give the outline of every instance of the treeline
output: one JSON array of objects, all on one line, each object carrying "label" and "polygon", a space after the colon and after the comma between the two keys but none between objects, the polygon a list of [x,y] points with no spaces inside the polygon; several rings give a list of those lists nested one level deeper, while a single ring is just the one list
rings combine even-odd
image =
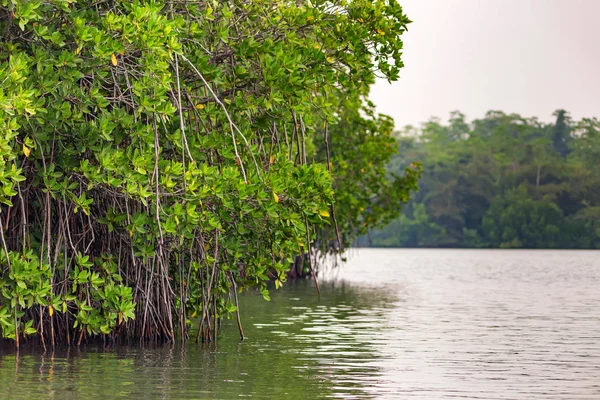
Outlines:
[{"label": "treeline", "polygon": [[393,173],[417,160],[423,164],[424,173],[420,183],[420,191],[415,194],[400,217],[381,230],[374,230],[358,244],[386,247],[461,247],[492,248],[600,248],[600,171],[597,164],[600,159],[600,120],[595,118],[573,121],[565,110],[556,110],[554,123],[545,123],[536,119],[495,111],[488,112],[484,118],[468,122],[462,113],[453,112],[447,125],[434,118],[418,129],[408,126],[397,134],[399,153],[388,166]]}]

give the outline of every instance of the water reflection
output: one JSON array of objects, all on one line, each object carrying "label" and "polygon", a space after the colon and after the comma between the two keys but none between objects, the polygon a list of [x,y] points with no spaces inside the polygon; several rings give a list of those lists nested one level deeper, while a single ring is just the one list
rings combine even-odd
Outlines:
[{"label": "water reflection", "polygon": [[348,399],[383,398],[435,399],[454,398],[485,399],[599,399],[600,393],[600,263],[595,252],[570,252],[370,250],[362,252],[339,272],[341,280],[322,282],[320,300],[311,282],[303,281],[272,293],[272,302],[265,302],[260,295],[245,295],[240,298],[246,341],[239,343],[235,321],[225,321],[218,345],[161,347],[67,348],[41,354],[26,348],[17,355],[10,349],[0,349],[0,398],[144,398],[229,399],[243,397],[277,399],[343,398]]},{"label": "water reflection", "polygon": [[231,321],[224,324],[222,335],[217,345],[199,345],[146,347],[136,346],[104,348],[100,347],[62,348],[43,354],[25,347],[17,355],[10,349],[0,350],[0,380],[9,398],[148,398],[215,398],[222,399],[242,397],[265,398],[370,398],[367,387],[375,382],[379,369],[373,341],[386,333],[381,323],[394,303],[394,294],[341,283],[325,283],[319,300],[310,281],[302,281],[272,294],[272,301],[267,303],[258,295],[245,295],[242,299],[245,332],[249,339],[243,342],[236,341],[236,326]]}]

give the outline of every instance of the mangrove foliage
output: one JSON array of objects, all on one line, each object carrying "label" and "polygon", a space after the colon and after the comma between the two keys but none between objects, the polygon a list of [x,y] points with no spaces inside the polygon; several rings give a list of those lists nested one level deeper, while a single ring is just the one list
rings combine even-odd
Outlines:
[{"label": "mangrove foliage", "polygon": [[253,288],[269,300],[269,281],[279,288],[296,256],[304,255],[306,268],[316,270],[318,257],[339,252],[359,234],[398,215],[400,202],[407,200],[420,171],[416,164],[389,180],[385,167],[396,149],[391,118],[377,115],[367,97],[376,76],[396,81],[402,64],[402,35],[410,21],[395,0],[279,1],[275,0],[177,1],[0,0],[0,267],[0,326],[3,338],[38,337],[43,345],[58,343],[76,344],[99,338],[114,340],[172,340],[177,336],[216,340],[219,317],[239,315],[236,293]]}]

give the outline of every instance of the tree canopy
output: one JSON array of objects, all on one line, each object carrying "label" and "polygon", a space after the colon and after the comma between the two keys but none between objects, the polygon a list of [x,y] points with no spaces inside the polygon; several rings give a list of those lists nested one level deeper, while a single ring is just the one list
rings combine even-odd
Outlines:
[{"label": "tree canopy", "polygon": [[402,35],[410,21],[395,0],[278,1],[274,0],[166,1],[0,0],[0,175],[1,274],[0,325],[3,337],[15,339],[37,333],[42,341],[77,343],[97,336],[167,340],[188,335],[192,321],[197,321],[197,338],[215,340],[219,318],[237,312],[237,292],[255,287],[268,299],[268,281],[280,287],[296,254],[307,254],[311,269],[316,253],[341,251],[355,236],[395,216],[415,185],[419,170],[416,164],[389,181],[384,167],[396,150],[390,118],[376,115],[366,96],[377,75],[395,81],[402,66]]},{"label": "tree canopy", "polygon": [[[420,182],[420,190],[413,198],[403,214],[384,229],[371,231],[371,244],[378,246],[421,247],[491,247],[514,248],[600,248],[600,177],[597,166],[600,155],[600,121],[594,117],[574,122],[564,109],[554,112],[555,123],[544,123],[534,118],[525,118],[520,115],[491,111],[483,118],[468,123],[462,113],[453,113],[447,125],[434,118],[418,129],[409,126],[397,133],[399,152],[393,159],[389,168],[395,172],[416,160],[423,161],[424,175]],[[365,236],[360,242],[366,245],[370,241]]]}]

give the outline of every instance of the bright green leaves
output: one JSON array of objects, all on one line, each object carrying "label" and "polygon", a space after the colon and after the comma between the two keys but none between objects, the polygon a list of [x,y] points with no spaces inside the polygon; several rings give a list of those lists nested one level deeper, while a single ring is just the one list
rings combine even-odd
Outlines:
[{"label": "bright green leaves", "polygon": [[42,4],[42,0],[33,0],[29,1],[16,1],[14,5],[14,12],[13,10],[14,17],[18,19],[18,24],[21,30],[24,31],[27,24],[31,21],[35,21],[39,20],[43,18],[42,14],[42,10],[40,10]]},{"label": "bright green leaves", "polygon": [[37,330],[32,326],[34,321],[35,320],[30,320],[25,323],[23,331],[26,335],[31,335],[37,332]]},{"label": "bright green leaves", "polygon": [[30,250],[23,254],[13,252],[9,252],[9,261],[3,251],[0,255],[0,259],[5,266],[10,261],[11,269],[0,278],[2,288],[0,292],[0,326],[3,337],[14,339],[17,331],[30,335],[37,331],[31,325],[35,322],[31,319],[24,323],[20,320],[24,315],[24,311],[30,309],[36,305],[46,306],[52,300],[52,292],[50,280],[52,273],[48,265],[41,263],[37,256]]},{"label": "bright green leaves", "polygon": [[262,296],[266,301],[270,301],[271,300],[269,292],[267,288],[265,287],[261,287],[260,289],[260,293]]},{"label": "bright green leaves", "polygon": [[109,334],[116,326],[135,318],[135,302],[133,301],[132,288],[123,284],[120,275],[114,273],[114,265],[110,256],[104,255],[98,259],[99,266],[92,263],[88,257],[77,254],[76,259],[77,266],[72,273],[73,286],[69,295],[65,296],[63,300],[53,303],[53,308],[58,309],[62,308],[65,313],[67,309],[67,305],[71,304],[77,309],[74,327],[81,327],[86,330],[88,334]]},{"label": "bright green leaves", "polygon": [[[0,54],[0,203],[26,205],[26,222],[13,210],[7,232],[10,250],[30,250],[53,263],[54,294],[32,302],[60,314],[83,336],[110,333],[122,323],[138,332],[159,332],[159,337],[173,337],[166,327],[179,325],[172,318],[187,322],[191,314],[201,319],[202,329],[217,325],[212,319],[238,311],[231,294],[254,288],[269,300],[268,283],[281,287],[294,256],[307,250],[321,229],[332,229],[334,204],[350,216],[343,229],[366,220],[362,212],[370,196],[394,188],[383,182],[381,164],[391,152],[386,141],[389,121],[367,113],[363,121],[356,121],[377,68],[392,78],[400,63],[398,37],[407,21],[394,1],[342,1],[335,10],[329,2],[294,3],[266,0],[247,2],[101,2],[89,8],[89,2],[72,0],[32,1],[14,0],[16,25],[0,21],[7,42]],[[333,177],[322,151],[323,120],[332,124]],[[19,278],[10,282],[15,291],[32,291],[31,281]],[[7,293],[13,311],[29,306],[26,299]],[[152,310],[150,318],[133,320],[139,301]],[[354,113],[352,123],[344,125],[342,117],[349,108]],[[367,171],[354,183],[358,166]],[[155,292],[147,289],[149,282],[160,285]],[[395,197],[379,207],[387,211]],[[373,160],[368,168],[361,156]],[[26,325],[14,328],[26,332]]]},{"label": "bright green leaves", "polygon": [[79,210],[83,211],[86,215],[90,215],[90,205],[92,204],[93,200],[94,199],[88,199],[86,196],[86,192],[81,192],[83,193],[79,196],[73,196],[72,198],[73,202],[75,205],[73,211],[76,214]]}]

